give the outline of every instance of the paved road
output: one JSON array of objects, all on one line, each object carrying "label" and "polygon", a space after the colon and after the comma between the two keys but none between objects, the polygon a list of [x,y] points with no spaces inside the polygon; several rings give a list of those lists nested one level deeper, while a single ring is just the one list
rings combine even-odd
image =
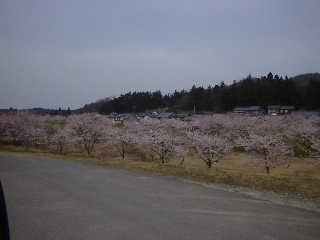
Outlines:
[{"label": "paved road", "polygon": [[278,205],[267,201],[258,200],[238,194],[165,178],[65,160],[59,160],[41,157],[0,154],[0,176],[5,194],[10,225],[11,239],[31,239],[35,240],[54,239],[185,239],[320,239],[320,214],[316,212]]}]

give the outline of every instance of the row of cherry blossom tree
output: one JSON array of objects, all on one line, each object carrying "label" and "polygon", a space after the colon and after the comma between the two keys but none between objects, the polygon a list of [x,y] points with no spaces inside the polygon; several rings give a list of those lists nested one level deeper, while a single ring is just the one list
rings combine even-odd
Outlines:
[{"label": "row of cherry blossom tree", "polygon": [[246,115],[224,114],[218,114],[211,116],[198,117],[189,122],[172,119],[159,120],[155,119],[142,120],[138,123],[128,122],[123,126],[112,125],[106,116],[79,115],[66,117],[39,116],[25,112],[20,112],[13,114],[0,115],[0,130],[1,140],[18,146],[22,145],[27,147],[52,146],[62,153],[65,146],[81,145],[87,155],[91,155],[96,145],[100,144],[107,149],[115,149],[124,158],[130,149],[134,148],[148,152],[151,159],[157,159],[162,163],[167,162],[169,156],[181,157],[181,164],[189,156],[202,160],[209,169],[216,162],[220,162],[225,155],[237,148],[241,148],[257,158],[253,159],[261,159],[268,174],[271,167],[285,166],[289,167],[291,163],[293,154],[293,145],[298,144],[303,147],[309,155],[320,152],[320,122],[319,117],[308,119],[290,116],[284,117],[251,117]]}]

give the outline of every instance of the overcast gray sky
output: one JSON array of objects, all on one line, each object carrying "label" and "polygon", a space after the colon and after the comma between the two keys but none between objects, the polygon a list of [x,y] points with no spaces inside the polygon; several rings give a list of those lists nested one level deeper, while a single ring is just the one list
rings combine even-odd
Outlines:
[{"label": "overcast gray sky", "polygon": [[24,1],[10,0],[0,0],[0,108],[16,108],[20,109],[33,107],[75,109],[100,99],[136,91],[154,91],[159,90],[164,94],[191,89],[192,85],[207,87],[216,85],[223,81],[228,84],[246,77],[250,72],[253,77],[264,76],[271,72],[280,76],[292,77],[302,73],[319,72],[320,64],[320,0],[183,0],[138,0],[132,1],[72,0],[28,0]]}]

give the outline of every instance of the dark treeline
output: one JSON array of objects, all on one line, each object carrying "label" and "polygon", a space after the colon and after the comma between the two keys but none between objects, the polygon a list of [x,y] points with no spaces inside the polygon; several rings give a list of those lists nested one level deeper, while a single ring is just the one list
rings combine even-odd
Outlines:
[{"label": "dark treeline", "polygon": [[303,108],[303,94],[304,90],[300,91],[299,92],[293,80],[286,77],[285,76],[285,80],[277,75],[273,76],[272,73],[267,74],[269,75],[258,78],[253,79],[250,75],[246,78],[237,83],[235,82],[230,86],[223,90],[222,96],[223,108],[225,110],[231,110],[235,107],[250,106],[260,106],[265,109],[268,105],[282,105],[289,106],[287,105],[295,106],[298,108]]},{"label": "dark treeline", "polygon": [[53,114],[50,115],[70,115],[71,113],[71,111],[69,107],[67,110],[63,109],[62,110],[59,106],[59,109],[53,110]]},{"label": "dark treeline", "polygon": [[[179,112],[193,112],[195,108],[197,112],[202,111],[213,111],[221,113],[231,111],[236,107],[260,106],[265,109],[269,105],[295,106],[297,109],[316,110],[320,110],[320,85],[319,74],[314,75],[307,81],[301,82],[301,78],[284,78],[274,75],[270,72],[267,76],[263,76],[260,78],[252,78],[250,74],[245,78],[228,86],[222,83],[213,87],[209,86],[206,88],[193,86],[189,91],[183,90],[179,92],[177,91],[171,94],[163,95],[160,91],[152,92],[131,92],[116,98],[106,100],[103,103],[99,102],[99,113],[108,114],[114,112],[120,113],[129,112],[142,112],[153,109],[166,108],[170,111]],[[307,74],[301,75],[304,79]]]},{"label": "dark treeline", "polygon": [[[38,115],[58,115],[58,114],[57,110],[50,109],[38,108],[26,109],[20,110],[10,107],[12,108],[6,109],[0,109],[0,113],[17,113],[18,111],[23,112],[27,112],[32,113]],[[61,113],[60,115],[62,115]]]}]

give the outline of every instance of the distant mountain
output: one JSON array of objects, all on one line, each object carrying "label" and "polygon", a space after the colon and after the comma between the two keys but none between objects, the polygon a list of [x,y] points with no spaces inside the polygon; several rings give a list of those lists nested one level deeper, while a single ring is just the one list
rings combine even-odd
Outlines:
[{"label": "distant mountain", "polygon": [[304,73],[306,74],[301,74],[294,77],[292,77],[292,79],[298,87],[299,86],[307,86],[310,80],[313,79],[320,80],[320,73]]},{"label": "distant mountain", "polygon": [[98,101],[88,104],[87,104],[83,107],[77,110],[76,111],[76,112],[81,114],[86,113],[90,113],[99,112],[100,109],[102,105],[111,100],[113,99],[109,97],[106,97],[108,98],[98,100]]}]

